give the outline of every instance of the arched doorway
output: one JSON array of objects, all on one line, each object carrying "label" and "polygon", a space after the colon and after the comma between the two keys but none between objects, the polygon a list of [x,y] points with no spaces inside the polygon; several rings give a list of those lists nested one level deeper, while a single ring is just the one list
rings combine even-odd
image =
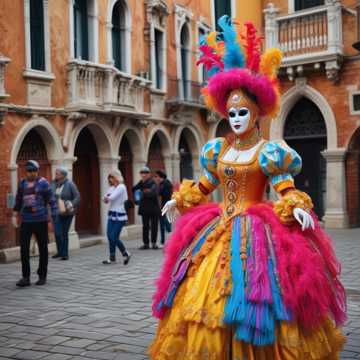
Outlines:
[{"label": "arched doorway", "polygon": [[[129,199],[132,199],[133,195],[132,196],[133,176],[133,155],[129,141],[126,135],[122,139],[120,144],[119,151],[120,160],[118,166],[124,178],[125,186],[126,184]],[[129,216],[129,224],[134,224],[134,209],[131,209],[128,214]]]},{"label": "arched doorway", "polygon": [[162,147],[161,141],[159,135],[156,133],[153,137],[150,144],[148,156],[148,165],[152,171],[153,170],[160,169],[166,171],[165,164]]},{"label": "arched doorway", "polygon": [[218,124],[216,130],[216,137],[225,137],[232,132],[231,128],[227,119],[222,119]]},{"label": "arched doorway", "polygon": [[298,152],[302,159],[303,164],[301,173],[295,177],[295,184],[297,188],[309,194],[313,200],[315,213],[321,218],[324,214],[324,203],[326,188],[326,162],[321,153],[327,146],[327,138],[326,125],[323,117],[317,106],[309,99],[302,97],[293,107],[286,119],[284,131],[284,138],[290,147],[294,149]]},{"label": "arched doorway", "polygon": [[31,159],[35,160],[39,163],[40,167],[40,176],[44,177],[49,181],[51,181],[51,165],[48,156],[47,152],[46,147],[41,136],[37,131],[36,128],[34,128],[28,132],[23,141],[17,156],[18,176],[18,180],[22,179],[26,174],[25,165],[27,161]]},{"label": "arched doorway", "polygon": [[95,234],[99,232],[100,222],[100,186],[99,169],[98,150],[93,136],[90,130],[86,126],[80,133],[76,141],[74,154],[77,159],[73,166],[73,178],[79,189],[82,199],[79,210],[76,217],[75,229],[80,234],[88,233]]},{"label": "arched doorway", "polygon": [[347,205],[349,220],[349,225],[352,227],[356,227],[360,226],[360,129],[357,130],[352,137],[349,144],[346,156],[346,177],[347,199]]},{"label": "arched doorway", "polygon": [[186,129],[184,129],[181,134],[180,139],[178,150],[180,155],[180,180],[181,182],[184,178],[187,179],[193,179],[194,177],[193,159],[190,147],[187,140],[190,131]]}]

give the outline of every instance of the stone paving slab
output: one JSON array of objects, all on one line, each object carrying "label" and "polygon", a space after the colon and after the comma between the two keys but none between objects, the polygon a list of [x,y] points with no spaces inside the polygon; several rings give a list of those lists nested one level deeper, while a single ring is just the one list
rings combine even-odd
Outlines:
[{"label": "stone paving slab", "polygon": [[[50,259],[48,283],[43,287],[32,286],[25,289],[17,289],[15,284],[20,272],[20,263],[0,264],[0,360],[6,359],[35,360],[146,360],[146,350],[154,336],[156,329],[156,320],[151,317],[151,298],[154,288],[154,282],[162,261],[162,251],[137,251],[138,241],[130,241],[129,245],[133,255],[130,265],[125,268],[120,262],[114,265],[104,266],[101,262],[107,255],[107,247],[103,245],[86,248],[71,253],[70,260],[66,262]],[[348,341],[340,359],[360,359],[360,229],[331,231],[336,251],[343,264],[342,278],[348,294],[348,309],[349,319],[344,328]],[[36,281],[37,258],[32,260],[33,283]]]}]

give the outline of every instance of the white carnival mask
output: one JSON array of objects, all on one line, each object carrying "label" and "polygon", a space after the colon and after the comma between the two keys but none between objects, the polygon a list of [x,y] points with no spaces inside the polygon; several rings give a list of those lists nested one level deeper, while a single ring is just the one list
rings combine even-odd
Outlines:
[{"label": "white carnival mask", "polygon": [[251,117],[251,115],[250,110],[246,107],[234,108],[236,107],[232,107],[228,110],[229,122],[231,127],[233,131],[236,135],[240,135],[244,133],[248,130]]}]

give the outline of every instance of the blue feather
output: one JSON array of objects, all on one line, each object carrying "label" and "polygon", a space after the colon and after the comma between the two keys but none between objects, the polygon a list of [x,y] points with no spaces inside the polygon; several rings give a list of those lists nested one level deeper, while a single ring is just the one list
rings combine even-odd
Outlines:
[{"label": "blue feather", "polygon": [[231,19],[228,15],[224,15],[218,20],[218,24],[222,31],[222,37],[224,41],[224,47],[225,49],[223,59],[224,66],[224,70],[228,70],[234,68],[241,68],[245,67],[245,58],[242,50],[240,45],[237,40],[237,34],[235,29],[231,21]]}]

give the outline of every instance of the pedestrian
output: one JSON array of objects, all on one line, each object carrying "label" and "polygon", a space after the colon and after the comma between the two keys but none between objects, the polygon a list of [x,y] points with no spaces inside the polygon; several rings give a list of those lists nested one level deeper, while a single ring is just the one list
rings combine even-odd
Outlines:
[{"label": "pedestrian", "polygon": [[134,186],[132,190],[134,194],[141,192],[140,193],[140,197],[138,214],[142,216],[143,232],[143,244],[140,248],[141,250],[145,250],[150,248],[149,233],[151,227],[151,237],[152,249],[159,249],[157,242],[158,224],[161,213],[159,200],[158,195],[158,188],[156,183],[152,177],[150,170],[146,165],[140,171],[141,180]]},{"label": "pedestrian", "polygon": [[51,183],[53,194],[54,192],[58,208],[58,214],[54,220],[54,226],[56,242],[57,252],[52,258],[59,258],[62,260],[69,260],[69,231],[74,216],[80,204],[80,194],[75,183],[68,179],[68,172],[66,168],[62,166],[56,167],[55,178]]},{"label": "pedestrian", "polygon": [[126,223],[128,219],[125,206],[128,199],[127,191],[121,172],[118,170],[112,170],[108,176],[108,180],[110,187],[102,200],[109,205],[107,229],[107,234],[109,245],[109,259],[103,261],[103,264],[111,264],[116,262],[116,247],[118,247],[123,257],[123,264],[128,265],[131,256],[130,252],[126,250],[125,246],[120,239],[120,234],[123,227]]},{"label": "pedestrian", "polygon": [[[171,200],[172,195],[173,191],[173,186],[169,179],[168,180],[165,172],[161,170],[155,171],[154,179],[158,185],[158,192],[160,199],[160,204],[162,209],[167,201]],[[161,240],[161,244],[164,245],[165,241],[165,232],[171,233],[171,225],[165,214],[164,216],[160,216],[160,228]]]},{"label": "pedestrian", "polygon": [[43,177],[39,176],[39,164],[34,160],[29,160],[26,164],[26,177],[20,181],[17,191],[12,221],[14,226],[18,228],[18,215],[21,219],[20,234],[20,245],[22,269],[22,277],[16,284],[18,287],[30,286],[30,264],[29,257],[31,236],[34,234],[37,241],[39,252],[39,266],[37,271],[39,278],[35,285],[42,285],[46,284],[48,260],[48,223],[50,219],[48,215],[48,206],[50,206],[52,217],[56,217],[58,211],[56,201],[49,182]]}]

